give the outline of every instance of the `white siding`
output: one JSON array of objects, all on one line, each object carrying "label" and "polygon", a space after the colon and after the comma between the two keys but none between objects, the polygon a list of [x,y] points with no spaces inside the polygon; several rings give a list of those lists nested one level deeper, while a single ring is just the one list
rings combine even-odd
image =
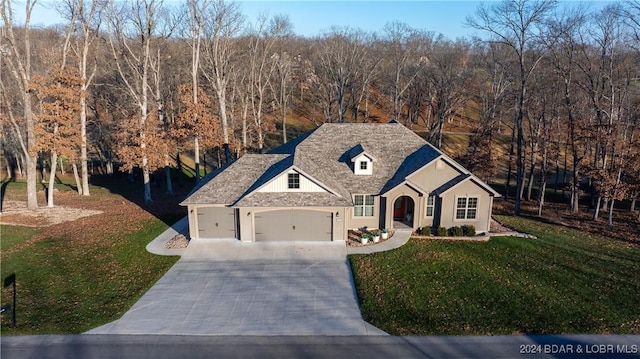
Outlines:
[{"label": "white siding", "polygon": [[[373,163],[371,159],[365,155],[361,154],[353,159],[352,162],[354,162],[354,174],[359,175],[372,175],[373,173]],[[361,169],[360,164],[360,162],[366,162],[366,169]]]},{"label": "white siding", "polygon": [[300,175],[300,188],[296,189],[288,189],[288,173],[298,173],[292,170],[282,174],[274,179],[259,190],[257,191],[262,193],[277,192],[328,192],[321,187],[301,174]]}]

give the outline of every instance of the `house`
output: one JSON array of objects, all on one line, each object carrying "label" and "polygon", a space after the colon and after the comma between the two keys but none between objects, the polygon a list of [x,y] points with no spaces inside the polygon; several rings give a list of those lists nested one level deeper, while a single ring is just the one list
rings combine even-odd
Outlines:
[{"label": "house", "polygon": [[235,238],[245,242],[302,240],[319,241],[344,241],[350,228],[389,228],[405,225],[413,228],[424,227],[474,225],[477,232],[488,232],[493,200],[500,195],[481,180],[407,128],[393,121],[386,124],[325,124],[265,154],[248,154],[205,177],[181,204],[188,208],[190,238]]}]

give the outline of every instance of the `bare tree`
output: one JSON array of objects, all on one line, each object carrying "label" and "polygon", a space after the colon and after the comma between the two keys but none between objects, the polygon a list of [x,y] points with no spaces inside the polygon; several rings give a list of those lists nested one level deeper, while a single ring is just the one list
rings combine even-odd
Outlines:
[{"label": "bare tree", "polygon": [[451,43],[442,37],[435,42],[428,60],[426,74],[432,91],[431,106],[434,119],[429,129],[428,141],[440,149],[442,145],[443,129],[444,123],[452,120],[458,109],[463,108],[468,98],[467,91],[471,78],[471,72],[468,66],[470,53],[469,44],[463,42]]},{"label": "bare tree", "polygon": [[579,46],[578,35],[582,30],[586,19],[584,13],[579,10],[549,22],[549,32],[547,36],[552,38],[548,40],[550,50],[549,63],[554,69],[561,82],[563,103],[567,129],[567,144],[566,151],[571,150],[572,160],[572,173],[570,203],[570,210],[574,213],[579,212],[579,189],[582,158],[580,148],[581,140],[579,119],[577,115],[575,94],[576,86],[575,74],[577,70],[576,57]]},{"label": "bare tree", "polygon": [[[202,40],[205,22],[205,17],[211,2],[210,0],[188,0],[187,4],[189,16],[189,36],[191,51],[191,84],[192,104],[196,109],[199,105],[199,77]],[[193,137],[194,157],[196,182],[199,182],[201,177],[200,168],[200,138],[198,130],[194,129]],[[192,122],[198,124],[198,111],[194,111]]]},{"label": "bare tree", "polygon": [[285,49],[273,54],[273,60],[275,63],[275,67],[274,80],[269,83],[274,100],[279,108],[282,130],[283,143],[288,142],[287,133],[287,115],[289,108],[290,96],[292,91],[293,81],[293,58]]},{"label": "bare tree", "polygon": [[316,72],[318,84],[321,88],[322,92],[318,94],[322,100],[325,117],[325,122],[346,122],[348,109],[353,106],[351,101],[357,101],[359,94],[354,94],[352,84],[357,83],[363,76],[363,71],[367,71],[366,61],[368,48],[370,44],[370,38],[364,31],[347,28],[335,28],[322,37],[317,39],[315,43],[317,54]]},{"label": "bare tree", "polygon": [[386,51],[384,57],[382,83],[383,81],[382,89],[386,95],[390,98],[393,104],[393,109],[392,118],[399,120],[404,113],[403,109],[407,101],[406,97],[406,93],[417,77],[420,72],[416,70],[416,66],[420,63],[421,55],[425,47],[429,48],[433,33],[427,33],[421,32],[412,28],[406,24],[398,21],[394,21],[385,25],[382,40]]},{"label": "bare tree", "polygon": [[291,24],[288,17],[279,15],[269,19],[267,16],[263,15],[258,18],[256,26],[250,33],[249,38],[249,65],[248,92],[251,100],[250,105],[252,115],[256,131],[257,139],[258,151],[262,153],[264,145],[265,132],[272,127],[265,120],[263,116],[265,101],[267,101],[267,90],[270,86],[272,79],[277,67],[277,63],[274,57],[274,48],[277,42],[281,37],[288,36],[291,32]]},{"label": "bare tree", "polygon": [[553,10],[557,4],[557,0],[544,0],[540,1],[526,0],[503,0],[488,6],[481,4],[476,13],[476,18],[467,18],[467,24],[476,29],[487,32],[491,37],[488,41],[497,42],[507,45],[517,56],[519,68],[518,97],[516,109],[515,124],[517,134],[516,147],[516,188],[517,186],[514,213],[519,216],[521,209],[521,198],[519,194],[522,193],[524,173],[524,133],[523,124],[527,95],[527,83],[543,55],[532,51],[535,44],[542,32],[542,27],[547,17]]},{"label": "bare tree", "polygon": [[469,139],[467,151],[461,160],[467,169],[488,180],[494,175],[497,168],[493,142],[494,138],[499,132],[502,118],[508,111],[508,98],[509,90],[513,85],[513,79],[508,67],[509,56],[505,51],[504,45],[488,43],[475,48],[473,66],[477,72],[476,77],[477,86],[474,90],[476,102],[480,105],[479,122]]},{"label": "bare tree", "polygon": [[144,189],[144,199],[147,203],[152,201],[151,193],[150,172],[154,165],[150,160],[150,156],[158,155],[147,148],[149,142],[154,142],[153,138],[147,138],[149,125],[147,120],[151,110],[151,100],[153,95],[150,91],[150,83],[152,72],[152,59],[154,53],[151,47],[160,25],[161,2],[153,0],[139,0],[129,3],[124,3],[121,8],[117,8],[112,4],[110,15],[111,25],[110,44],[119,75],[119,79],[124,85],[125,89],[137,107],[137,140],[131,143],[138,149],[134,151],[130,149],[120,154],[127,157],[120,159],[129,163],[129,169],[137,165],[142,169]]},{"label": "bare tree", "polygon": [[18,90],[21,106],[15,108],[11,102],[8,85],[5,78],[0,78],[0,89],[2,93],[3,101],[8,111],[8,116],[25,159],[27,178],[27,207],[32,210],[38,208],[37,197],[37,171],[36,167],[37,161],[37,156],[34,149],[36,143],[35,124],[32,109],[32,95],[30,91],[32,72],[31,45],[30,36],[30,25],[31,15],[37,0],[25,0],[25,22],[22,29],[14,29],[12,1],[8,0],[0,0],[0,14],[3,20],[4,26],[0,31],[2,38],[0,49],[2,61],[6,65],[2,67],[7,69]]},{"label": "bare tree", "polygon": [[[90,196],[88,168],[87,141],[87,94],[91,85],[97,70],[97,62],[93,61],[93,65],[90,69],[92,59],[90,58],[92,45],[99,35],[99,30],[102,19],[102,15],[106,5],[106,0],[92,0],[88,2],[84,0],[66,0],[60,4],[59,11],[70,23],[71,28],[77,35],[69,44],[77,60],[81,80],[80,113],[79,111],[80,131],[80,143],[81,183],[78,187],[79,192],[83,195]],[[74,170],[77,171],[75,162],[73,162]]]},{"label": "bare tree", "polygon": [[204,35],[204,64],[202,72],[215,92],[218,105],[218,115],[221,123],[223,139],[223,146],[225,157],[225,163],[231,163],[230,138],[231,133],[227,113],[227,90],[234,54],[237,49],[233,45],[234,38],[241,30],[244,19],[236,3],[227,2],[223,0],[213,0],[212,4],[206,9],[203,31]]}]

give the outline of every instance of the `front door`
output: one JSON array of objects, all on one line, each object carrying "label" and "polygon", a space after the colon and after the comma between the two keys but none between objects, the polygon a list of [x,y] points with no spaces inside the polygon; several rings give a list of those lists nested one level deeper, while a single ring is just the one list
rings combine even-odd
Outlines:
[{"label": "front door", "polygon": [[410,226],[414,225],[413,224],[414,210],[414,202],[412,198],[407,196],[401,196],[394,202],[394,206],[393,213],[394,221],[399,221],[405,223]]},{"label": "front door", "polygon": [[394,204],[394,215],[393,213],[394,220],[399,221],[403,221],[405,217],[406,211],[406,207],[407,197],[404,197],[404,196],[397,199]]}]

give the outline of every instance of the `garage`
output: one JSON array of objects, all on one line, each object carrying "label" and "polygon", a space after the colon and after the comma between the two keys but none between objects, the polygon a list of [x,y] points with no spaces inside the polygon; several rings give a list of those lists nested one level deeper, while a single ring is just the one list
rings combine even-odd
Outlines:
[{"label": "garage", "polygon": [[261,212],[255,214],[255,241],[332,241],[332,213],[319,211],[307,210],[276,210],[274,211]]},{"label": "garage", "polygon": [[233,208],[221,207],[197,207],[198,238],[236,238],[236,230],[235,211]]}]

